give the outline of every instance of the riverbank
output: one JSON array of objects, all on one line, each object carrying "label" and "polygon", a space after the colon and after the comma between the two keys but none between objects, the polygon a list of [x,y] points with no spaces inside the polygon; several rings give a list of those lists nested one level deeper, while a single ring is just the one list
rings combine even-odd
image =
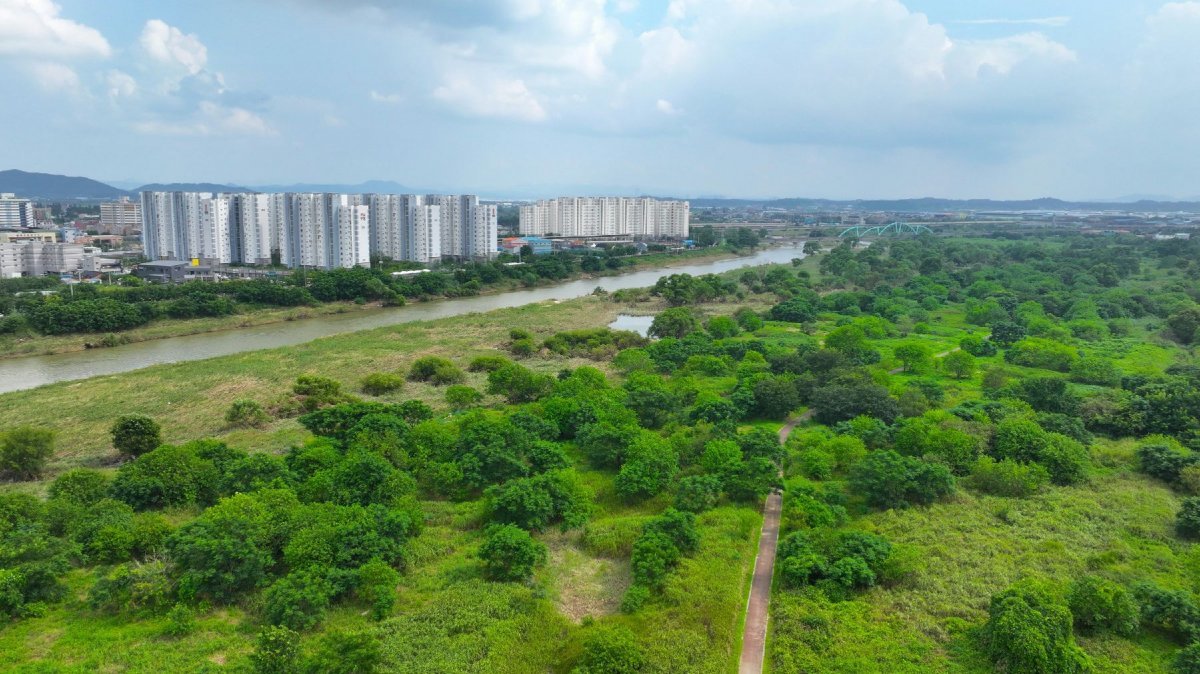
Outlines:
[{"label": "riverbank", "polygon": [[[190,319],[161,319],[145,326],[117,333],[97,334],[43,335],[23,338],[0,334],[0,360],[70,353],[157,340],[250,328],[336,315],[391,309],[379,303],[330,302],[310,307],[268,307],[228,316]],[[675,267],[702,261],[714,261],[744,257],[717,247],[672,253],[652,253],[634,258],[634,264],[620,269],[599,273],[583,273],[570,277],[567,281],[608,278],[640,270]],[[479,293],[477,297],[487,297],[526,288],[515,283],[489,286]],[[457,298],[438,298],[427,302],[411,301],[410,304],[426,304],[451,300]],[[538,283],[533,288],[553,286],[564,281]]]}]

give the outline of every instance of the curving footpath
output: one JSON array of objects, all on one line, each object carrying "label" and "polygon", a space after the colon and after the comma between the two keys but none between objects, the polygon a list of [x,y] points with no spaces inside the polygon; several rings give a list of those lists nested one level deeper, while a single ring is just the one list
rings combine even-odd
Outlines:
[{"label": "curving footpath", "polygon": [[[782,498],[779,490],[774,490],[767,498],[764,508],[764,518],[748,601],[742,640],[742,648],[738,670],[739,674],[762,674],[768,627],[769,607],[775,558],[779,535]],[[788,420],[779,433],[780,444],[784,443],[797,425],[811,418],[814,413],[810,410],[795,418]]]}]

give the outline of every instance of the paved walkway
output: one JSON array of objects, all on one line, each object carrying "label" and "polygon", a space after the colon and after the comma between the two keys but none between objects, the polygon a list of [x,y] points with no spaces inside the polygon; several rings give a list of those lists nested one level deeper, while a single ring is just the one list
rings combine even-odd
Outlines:
[{"label": "paved walkway", "polygon": [[[739,662],[739,674],[762,674],[768,628],[769,608],[774,565],[779,534],[782,499],[779,490],[774,490],[767,498],[764,509],[764,519],[748,602],[742,641],[742,650]],[[814,413],[810,410],[799,416],[788,420],[778,434],[780,443],[785,443],[793,429],[799,424],[811,418]]]}]

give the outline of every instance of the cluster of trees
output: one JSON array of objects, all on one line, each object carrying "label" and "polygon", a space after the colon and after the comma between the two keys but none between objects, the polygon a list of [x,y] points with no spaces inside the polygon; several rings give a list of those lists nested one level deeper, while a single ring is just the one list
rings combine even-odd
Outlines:
[{"label": "cluster of trees", "polygon": [[334,301],[377,302],[399,306],[409,299],[474,296],[488,286],[516,283],[531,286],[550,280],[562,280],[580,272],[595,272],[623,267],[630,251],[615,250],[599,254],[558,253],[536,257],[519,266],[507,266],[508,259],[447,265],[432,272],[394,277],[383,263],[369,269],[301,270],[279,280],[236,280],[219,283],[192,282],[175,285],[148,285],[131,276],[118,285],[78,285],[69,294],[57,279],[11,279],[0,282],[0,334],[33,330],[46,335],[118,332],[138,327],[160,318],[178,319],[225,316],[252,308],[310,306]]},{"label": "cluster of trees", "polygon": [[1131,638],[1146,629],[1169,635],[1185,647],[1176,654],[1173,670],[1180,674],[1194,674],[1200,662],[1200,611],[1189,592],[1166,590],[1146,582],[1137,583],[1130,589],[1111,580],[1095,576],[1083,576],[1072,582],[1065,592],[1051,584],[1034,579],[1025,580],[994,596],[990,603],[988,620],[978,633],[981,648],[999,669],[1037,674],[1085,673],[1094,671],[1091,660],[1075,643],[1074,630],[1091,635],[1108,633]]}]

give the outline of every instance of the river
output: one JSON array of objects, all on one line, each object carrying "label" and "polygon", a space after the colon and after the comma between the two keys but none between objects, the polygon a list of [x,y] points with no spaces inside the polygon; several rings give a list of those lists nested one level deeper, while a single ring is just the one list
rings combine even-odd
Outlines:
[{"label": "river", "polygon": [[24,390],[51,383],[115,374],[163,363],[197,360],[244,352],[298,344],[331,335],[358,331],[403,323],[449,317],[552,300],[572,299],[590,294],[598,287],[611,291],[652,286],[660,277],[680,273],[696,275],[725,272],[745,267],[788,262],[793,258],[802,257],[801,244],[767,249],[750,256],[670,267],[643,270],[609,277],[574,280],[555,285],[475,297],[412,304],[402,307],[317,317],[245,328],[152,340],[113,347],[49,355],[0,360],[0,393]]}]

